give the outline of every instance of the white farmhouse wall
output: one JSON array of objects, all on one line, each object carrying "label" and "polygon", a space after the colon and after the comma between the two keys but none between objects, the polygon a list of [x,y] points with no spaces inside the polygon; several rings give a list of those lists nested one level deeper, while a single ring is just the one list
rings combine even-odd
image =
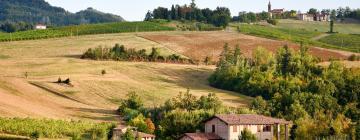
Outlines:
[{"label": "white farmhouse wall", "polygon": [[222,138],[226,140],[229,140],[229,128],[224,122],[217,118],[215,118],[211,120],[207,122],[206,121],[205,128],[205,133],[212,133],[212,126],[215,125],[215,134],[216,134]]}]

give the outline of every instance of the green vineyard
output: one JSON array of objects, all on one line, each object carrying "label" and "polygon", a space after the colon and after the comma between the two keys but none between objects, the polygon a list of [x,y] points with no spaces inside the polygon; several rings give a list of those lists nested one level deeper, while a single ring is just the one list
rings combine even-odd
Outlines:
[{"label": "green vineyard", "polygon": [[61,37],[70,36],[86,35],[93,34],[117,33],[130,32],[136,32],[159,31],[168,31],[175,30],[175,28],[164,26],[158,23],[150,22],[118,22],[114,23],[94,24],[90,24],[71,26],[59,27],[50,29],[42,30],[35,30],[19,32],[11,33],[0,33],[0,42],[9,41],[30,40],[41,39]]}]

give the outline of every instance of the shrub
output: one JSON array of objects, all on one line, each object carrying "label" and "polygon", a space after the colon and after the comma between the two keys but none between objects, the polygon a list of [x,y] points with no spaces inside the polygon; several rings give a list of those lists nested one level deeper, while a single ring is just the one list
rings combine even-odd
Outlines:
[{"label": "shrub", "polygon": [[278,20],[274,19],[269,19],[268,18],[267,23],[274,25],[277,25],[278,24]]},{"label": "shrub", "polygon": [[358,56],[354,54],[353,54],[349,56],[348,60],[351,61],[355,61],[359,60],[359,56]]},{"label": "shrub", "polygon": [[106,70],[103,69],[101,72],[102,75],[105,75],[107,73]]},{"label": "shrub", "polygon": [[68,84],[68,85],[72,83],[71,82],[69,78],[68,78],[64,81],[63,82],[63,83]]},{"label": "shrub", "polygon": [[31,133],[30,138],[36,140],[40,138],[41,137],[41,133],[38,131],[34,131],[36,132]]}]

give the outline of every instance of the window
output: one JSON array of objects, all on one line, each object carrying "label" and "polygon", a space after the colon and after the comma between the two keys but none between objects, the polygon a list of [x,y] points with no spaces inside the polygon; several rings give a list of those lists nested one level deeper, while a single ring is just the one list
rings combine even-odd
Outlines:
[{"label": "window", "polygon": [[212,133],[215,133],[215,125],[212,125]]},{"label": "window", "polygon": [[258,124],[257,128],[257,132],[261,132],[261,128],[262,129],[260,124],[259,126]]},{"label": "window", "polygon": [[263,128],[263,132],[271,132],[271,125],[267,125]]},{"label": "window", "polygon": [[233,132],[237,132],[237,126],[235,124],[233,127]]}]

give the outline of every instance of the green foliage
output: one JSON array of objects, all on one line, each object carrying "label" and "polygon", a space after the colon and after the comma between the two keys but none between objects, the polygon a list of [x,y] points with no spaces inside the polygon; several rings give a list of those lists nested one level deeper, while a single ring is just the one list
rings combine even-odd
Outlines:
[{"label": "green foliage", "polygon": [[[22,119],[18,118],[0,118],[0,133],[3,133],[17,135],[26,136],[34,138],[44,137],[45,138],[57,138],[74,137],[74,134],[78,135],[85,134],[90,134],[96,130],[95,136],[99,138],[107,138],[107,134],[111,133],[111,131],[115,124],[107,123],[95,123],[80,121],[68,121],[56,120],[36,119],[32,119],[26,118]],[[75,136],[78,137],[80,136]]]},{"label": "green foliage", "polygon": [[252,59],[247,59],[243,57],[238,49],[234,50],[229,50],[226,44],[220,58],[216,71],[210,76],[209,81],[212,86],[235,91],[252,96],[263,96],[261,97],[256,97],[252,103],[251,108],[259,113],[293,120],[297,126],[293,132],[297,138],[304,139],[313,139],[324,136],[349,134],[351,121],[359,120],[359,109],[360,73],[360,69],[348,69],[337,62],[333,62],[327,67],[317,66],[318,60],[309,55],[307,47],[302,46],[299,51],[294,51],[286,46],[278,50],[276,54],[268,53],[264,50],[259,49],[254,52]]},{"label": "green foliage", "polygon": [[36,140],[40,138],[41,136],[41,132],[37,131],[36,131],[32,133],[31,132],[30,138]]},{"label": "green foliage", "polygon": [[117,33],[130,32],[135,32],[158,31],[164,31],[175,30],[175,28],[163,26],[161,24],[152,22],[112,22],[114,23],[92,24],[86,24],[70,26],[58,27],[50,29],[42,30],[33,30],[17,32],[11,34],[7,33],[0,33],[0,41],[7,41],[28,40],[43,39],[70,36],[86,35],[93,34]]},{"label": "green foliage", "polygon": [[127,109],[140,110],[142,109],[144,105],[143,101],[139,95],[138,96],[135,92],[131,92],[127,94],[127,99],[123,100],[121,100],[121,103],[119,109],[120,112],[124,112],[126,108]]},{"label": "green foliage", "polygon": [[359,61],[360,60],[360,56],[353,54],[349,56],[348,60],[351,61]]},{"label": "green foliage", "polygon": [[94,49],[89,48],[81,57],[83,59],[104,60],[108,60],[110,59],[118,61],[142,61],[159,62],[180,63],[191,63],[193,62],[189,59],[185,58],[175,54],[170,55],[166,57],[167,56],[162,56],[159,49],[157,48],[152,48],[150,54],[147,54],[145,49],[138,50],[132,49],[134,48],[128,49],[127,49],[122,45],[117,44],[112,48],[104,48],[100,46]]},{"label": "green foliage", "polygon": [[127,130],[124,135],[122,135],[121,139],[124,140],[135,140],[135,137],[132,130],[131,129],[127,129]]},{"label": "green foliage", "polygon": [[32,24],[27,23],[23,22],[15,23],[10,22],[6,22],[2,24],[0,24],[0,32],[2,29],[2,31],[10,33],[11,32],[21,31],[32,30],[34,28]]},{"label": "green foliage", "polygon": [[[119,108],[120,112],[124,117],[127,122],[127,124],[136,127],[140,131],[147,133],[155,133],[158,139],[176,139],[184,133],[191,132],[196,132],[196,130],[204,130],[202,122],[207,119],[211,117],[216,113],[229,113],[228,108],[223,108],[221,100],[212,93],[206,96],[202,96],[198,98],[192,95],[189,90],[187,92],[181,93],[177,96],[173,98],[168,100],[165,104],[159,107],[151,108],[146,108],[142,106],[144,105],[137,103],[139,102],[136,95],[128,96],[128,98],[123,101]],[[250,113],[244,110],[235,111],[235,110],[231,112],[235,112]],[[133,104],[140,104],[135,107],[127,102],[137,102]]]},{"label": "green foliage", "polygon": [[278,20],[274,19],[269,19],[268,18],[267,23],[274,25],[277,25],[278,24]]},{"label": "green foliage", "polygon": [[[228,8],[224,7],[218,7],[214,10],[210,10],[209,8],[204,9],[200,9],[196,7],[196,5],[193,1],[189,6],[186,5],[182,6],[176,5],[177,6],[172,5],[171,9],[160,7],[154,9],[152,13],[148,12],[145,17],[151,17],[148,15],[152,15],[154,19],[158,19],[177,20],[181,20],[196,21],[206,23],[210,23],[218,27],[226,27],[230,21],[231,20],[231,16],[230,11]],[[220,29],[218,28],[211,28],[211,30],[216,29]],[[144,19],[148,19],[150,18],[146,18]]]},{"label": "green foliage", "polygon": [[241,135],[239,139],[242,140],[257,140],[256,136],[253,134],[252,134],[250,130],[246,129],[244,129],[241,133]]}]

